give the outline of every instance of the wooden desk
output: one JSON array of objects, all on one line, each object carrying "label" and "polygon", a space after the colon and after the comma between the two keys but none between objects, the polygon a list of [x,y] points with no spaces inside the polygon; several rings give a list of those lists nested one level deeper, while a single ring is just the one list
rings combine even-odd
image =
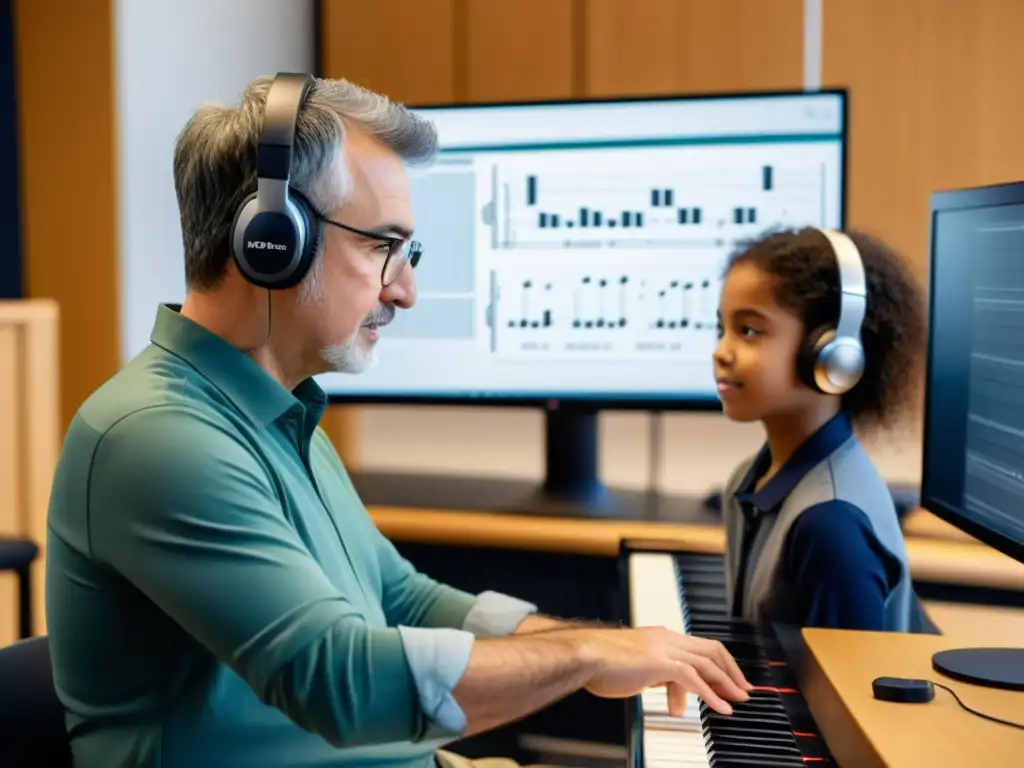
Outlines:
[{"label": "wooden desk", "polygon": [[903,529],[906,536],[914,538],[931,538],[956,541],[961,542],[978,543],[976,539],[924,509],[918,508],[909,513],[903,521]]},{"label": "wooden desk", "polygon": [[[548,517],[454,510],[419,509],[400,507],[369,507],[370,514],[384,535],[396,542],[586,555],[616,558],[622,539],[660,540],[674,542],[695,551],[719,553],[724,550],[725,531],[717,525],[691,525],[584,518]],[[978,542],[910,536],[907,543],[912,572],[915,579],[926,582],[947,583],[1024,592],[1024,565]]]},{"label": "wooden desk", "polygon": [[[955,633],[943,637],[816,629],[803,630],[808,656],[801,688],[823,737],[840,765],[861,768],[957,768],[988,765],[1020,765],[1024,755],[1024,731],[985,720],[961,709],[948,692],[937,689],[935,700],[927,704],[905,704],[877,701],[872,696],[871,680],[880,676],[923,678],[948,684],[968,706],[990,715],[1018,722],[1024,721],[1024,693],[984,688],[946,679],[931,669],[931,655],[938,650],[961,647],[966,639]],[[990,644],[1006,644],[1007,638],[996,636],[988,635]]]}]

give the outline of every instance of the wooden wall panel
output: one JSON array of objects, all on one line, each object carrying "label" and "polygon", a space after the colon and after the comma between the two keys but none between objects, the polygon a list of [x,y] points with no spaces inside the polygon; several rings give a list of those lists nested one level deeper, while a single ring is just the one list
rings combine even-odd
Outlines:
[{"label": "wooden wall panel", "polygon": [[938,189],[1024,179],[1024,143],[1019,140],[1019,127],[1024,121],[1024,57],[1020,52],[1020,30],[1024,28],[1024,4],[1016,0],[987,0],[975,3],[946,0],[828,0],[824,11],[823,80],[825,85],[847,86],[851,89],[849,224],[871,229],[908,254],[924,275],[927,259],[929,196]]},{"label": "wooden wall panel", "polygon": [[763,90],[801,88],[803,81],[803,0],[718,0],[712,3],[704,0],[587,0],[584,33],[585,92],[595,96],[637,95],[734,90]]},{"label": "wooden wall panel", "polygon": [[[60,439],[58,378],[59,374],[59,311],[56,302],[40,300],[0,301],[0,536],[8,535],[31,538],[41,550],[33,569],[34,630],[38,634],[45,633],[44,588],[45,533],[52,479],[59,452]],[[16,577],[10,573],[0,574],[0,647],[17,638],[18,600]]]},{"label": "wooden wall panel", "polygon": [[86,0],[70,3],[59,0],[18,0],[14,3],[21,153],[23,248],[27,297],[56,299],[61,308],[61,425],[68,423],[82,401],[119,368],[119,301],[114,88],[114,26],[112,0]]},{"label": "wooden wall panel", "polygon": [[321,31],[322,62],[320,75],[332,78],[345,78],[409,104],[447,103],[455,100],[454,35],[455,0],[322,0]]},{"label": "wooden wall panel", "polygon": [[456,94],[462,102],[513,101],[568,98],[576,93],[576,66],[577,48],[575,33],[578,29],[576,15],[582,6],[575,0],[458,0],[456,39],[457,83]]}]

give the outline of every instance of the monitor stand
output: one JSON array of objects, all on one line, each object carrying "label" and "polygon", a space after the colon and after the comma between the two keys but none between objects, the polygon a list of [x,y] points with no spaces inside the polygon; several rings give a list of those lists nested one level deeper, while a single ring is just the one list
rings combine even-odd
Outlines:
[{"label": "monitor stand", "polygon": [[617,493],[601,483],[599,469],[599,422],[597,410],[574,407],[557,407],[545,409],[545,480],[523,499],[514,503],[508,511],[559,516],[567,514],[632,519],[644,519],[646,507],[658,505],[655,494]]},{"label": "monitor stand", "polygon": [[966,648],[947,650],[935,653],[932,657],[932,666],[935,671],[957,680],[985,687],[1024,691],[1024,648]]},{"label": "monitor stand", "polygon": [[528,514],[553,517],[592,518],[701,525],[721,525],[720,511],[708,507],[702,497],[689,495],[669,495],[650,491],[608,488],[599,479],[598,410],[571,406],[546,408],[545,479],[541,484],[520,479],[452,474],[414,474],[402,472],[374,471],[353,473],[352,478],[358,493],[366,506],[478,511],[511,514]]}]

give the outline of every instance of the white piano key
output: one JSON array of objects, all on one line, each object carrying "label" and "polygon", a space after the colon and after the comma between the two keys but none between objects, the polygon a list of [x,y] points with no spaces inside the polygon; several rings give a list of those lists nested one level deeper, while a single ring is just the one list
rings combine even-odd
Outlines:
[{"label": "white piano key", "polygon": [[673,555],[665,553],[634,553],[629,556],[629,581],[631,614],[631,625],[635,627],[650,626],[663,626],[678,632],[684,632],[683,614]]},{"label": "white piano key", "polygon": [[643,715],[660,716],[673,720],[700,721],[699,697],[692,693],[687,693],[685,710],[682,717],[674,717],[669,714],[666,688],[662,687],[646,689],[641,695]]},{"label": "white piano key", "polygon": [[710,763],[703,734],[698,732],[690,733],[661,730],[645,726],[643,736],[644,768],[655,768],[677,766],[708,768]]}]

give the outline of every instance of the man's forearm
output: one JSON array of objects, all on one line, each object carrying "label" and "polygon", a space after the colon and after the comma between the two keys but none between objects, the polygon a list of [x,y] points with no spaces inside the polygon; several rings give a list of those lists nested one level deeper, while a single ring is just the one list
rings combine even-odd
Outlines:
[{"label": "man's forearm", "polygon": [[526,616],[514,630],[515,634],[520,635],[534,634],[540,632],[546,632],[570,629],[584,629],[607,628],[614,625],[595,620],[573,619],[561,619],[537,613]]},{"label": "man's forearm", "polygon": [[579,641],[579,633],[570,630],[533,633],[529,635],[479,639],[475,642],[468,665],[452,694],[467,718],[467,736],[495,728],[533,713],[584,687],[594,674],[594,662],[586,659]]}]

